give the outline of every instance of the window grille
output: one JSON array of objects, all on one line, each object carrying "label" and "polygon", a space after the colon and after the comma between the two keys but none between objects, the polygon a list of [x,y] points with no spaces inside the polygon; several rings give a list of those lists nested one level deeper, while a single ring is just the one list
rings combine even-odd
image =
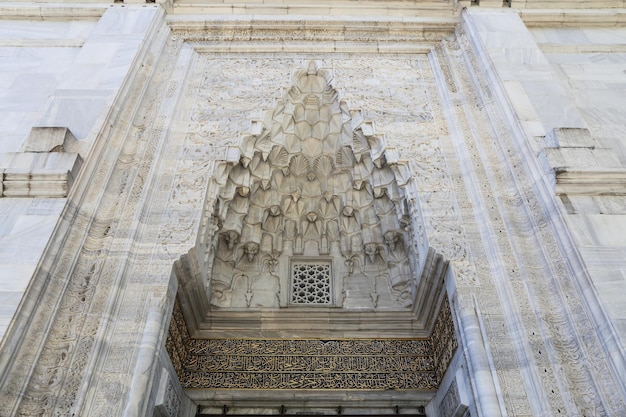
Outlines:
[{"label": "window grille", "polygon": [[291,304],[331,304],[331,267],[330,262],[307,262],[300,261],[292,263],[292,267]]}]

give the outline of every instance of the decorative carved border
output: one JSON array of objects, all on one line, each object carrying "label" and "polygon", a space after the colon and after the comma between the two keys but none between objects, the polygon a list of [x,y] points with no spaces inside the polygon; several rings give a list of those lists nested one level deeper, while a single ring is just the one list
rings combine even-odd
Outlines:
[{"label": "decorative carved border", "polygon": [[444,298],[431,337],[419,339],[335,339],[331,340],[315,339],[191,339],[178,301],[175,305],[166,344],[166,348],[183,387],[195,389],[297,389],[434,390],[438,387],[458,345],[448,300]]}]

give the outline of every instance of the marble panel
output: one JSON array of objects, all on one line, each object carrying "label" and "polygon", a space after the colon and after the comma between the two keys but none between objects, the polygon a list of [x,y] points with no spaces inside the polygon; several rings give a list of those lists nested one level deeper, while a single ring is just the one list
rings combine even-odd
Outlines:
[{"label": "marble panel", "polygon": [[571,206],[573,213],[578,213],[582,212],[590,214],[593,213],[601,213],[600,208],[594,197],[588,196],[572,195],[564,197]]},{"label": "marble panel", "polygon": [[41,60],[41,64],[37,71],[54,73],[61,75],[74,66],[74,60],[81,48],[71,47],[73,48],[39,48],[33,51]]},{"label": "marble panel", "polygon": [[9,88],[13,90],[37,90],[50,91],[56,86],[60,77],[56,74],[37,72],[30,73],[17,74],[10,85]]},{"label": "marble panel", "polygon": [[112,38],[109,42],[102,41],[92,42],[87,42],[81,49],[74,62],[75,65],[85,65],[98,64],[103,65],[111,61],[115,55],[118,49],[119,41],[115,42]]},{"label": "marble panel", "polygon": [[618,281],[600,282],[596,280],[595,286],[609,313],[613,317],[619,319],[626,319],[626,303],[623,302],[626,298],[626,286],[624,281]]},{"label": "marble panel", "polygon": [[130,65],[135,54],[141,43],[140,41],[129,41],[122,44],[118,44],[115,54],[107,64],[106,67],[101,70],[98,86],[101,89],[113,89],[119,87],[119,86],[128,72]]},{"label": "marble panel", "polygon": [[56,97],[50,104],[42,118],[40,124],[43,126],[67,126],[72,132],[78,140],[86,138],[93,127],[96,120],[105,107],[106,99],[96,97],[92,98],[86,94],[82,97]]},{"label": "marble panel", "polygon": [[503,49],[527,48],[529,45],[533,45],[535,41],[530,35],[523,35],[516,34],[513,36],[507,35],[510,33],[515,31],[505,31],[498,32],[487,32],[484,34],[483,41],[486,48],[492,51],[499,51]]},{"label": "marble panel", "polygon": [[607,44],[622,45],[626,44],[626,29],[622,28],[585,28],[581,29],[590,43],[599,44]]},{"label": "marble panel", "polygon": [[0,322],[3,316],[5,316],[13,309],[17,306],[21,298],[21,292],[15,291],[10,291],[0,290]]},{"label": "marble panel", "polygon": [[[614,139],[624,135],[624,130],[623,111],[620,115],[620,111],[614,108],[586,106],[580,109],[582,114],[592,129],[594,136],[600,137],[611,138],[611,143],[605,143],[606,147],[611,148],[622,145]],[[591,94],[587,97],[591,100],[592,99]],[[582,100],[582,96],[578,100]]]},{"label": "marble panel", "polygon": [[501,11],[491,10],[485,11],[484,9],[479,12],[483,18],[476,22],[477,27],[480,32],[494,32],[515,33],[515,37],[526,31],[526,29],[522,21],[517,16],[510,13],[510,11],[505,10]]},{"label": "marble panel", "polygon": [[603,63],[597,64],[582,65],[578,64],[572,65],[562,64],[559,66],[561,69],[569,79],[575,81],[598,80],[605,80],[613,82],[626,83],[626,73],[624,73],[624,64],[622,63],[611,64],[607,63]]},{"label": "marble panel", "polygon": [[4,198],[0,200],[0,216],[12,216],[23,213],[30,207],[31,201],[22,199],[16,199]]},{"label": "marble panel", "polygon": [[[606,269],[608,270],[594,271],[590,271],[592,275],[596,278],[595,281],[597,283],[603,283],[607,282],[618,283],[622,292],[626,289],[626,278],[624,270],[616,270]],[[622,301],[626,295],[621,295]]]},{"label": "marble panel", "polygon": [[626,214],[626,205],[624,205],[624,196],[595,196],[593,199],[598,208],[599,212],[604,214],[615,215],[615,214],[622,215]]},{"label": "marble panel", "polygon": [[[0,335],[4,334],[9,325],[15,310],[20,302],[23,292],[21,291],[8,291],[0,290]],[[10,271],[6,271],[5,273],[10,273]]]},{"label": "marble panel", "polygon": [[618,248],[595,246],[580,246],[580,252],[587,266],[591,270],[598,271],[607,269],[612,270],[619,270],[626,259],[620,249]]},{"label": "marble panel", "polygon": [[626,54],[620,53],[547,53],[546,56],[552,64],[591,64],[595,65],[607,63],[608,64],[615,64],[624,63],[626,60]]},{"label": "marble panel", "polygon": [[519,81],[524,80],[542,82],[547,84],[554,83],[555,79],[552,70],[543,66],[539,67],[515,65],[512,65],[501,55],[493,58],[493,61],[496,65],[501,64],[501,68],[497,72],[500,79],[504,81],[509,81],[514,80]]},{"label": "marble panel", "polygon": [[11,58],[14,58],[19,55],[20,51],[20,49],[19,48],[9,47],[0,47],[0,55],[3,59],[0,63],[0,69],[6,68],[5,67],[10,61]]},{"label": "marble panel", "polygon": [[[10,133],[14,132],[26,116],[25,112],[13,111],[0,111],[0,120],[2,120],[2,123],[0,123],[0,134],[5,133]],[[0,150],[2,145],[0,143]]]},{"label": "marble panel", "polygon": [[[13,152],[18,150],[32,127],[40,117],[40,113],[48,101],[49,97],[57,86],[59,80],[78,52],[78,48],[72,48],[0,47],[0,104],[0,117],[2,121],[0,129],[0,153]],[[0,44],[5,33],[9,36],[17,36],[24,31],[20,22],[15,22],[16,28],[12,31],[10,22],[2,22],[0,33]],[[70,24],[65,21],[64,25],[54,26],[63,32],[62,28]],[[78,24],[73,31],[85,32]]]},{"label": "marble panel", "polygon": [[589,43],[589,40],[582,29],[576,28],[534,28],[531,32],[539,44],[546,43],[550,43],[569,44],[567,43],[584,44]]},{"label": "marble panel", "polygon": [[617,88],[611,89],[586,89],[585,100],[583,100],[583,96],[581,95],[577,97],[577,101],[582,108],[602,108],[602,113],[598,114],[599,118],[598,123],[609,123],[617,125],[623,124],[624,120],[624,115],[622,106],[624,94],[626,92],[626,88]]},{"label": "marble panel", "polygon": [[521,121],[529,121],[538,120],[539,118],[532,103],[522,85],[519,81],[503,81],[504,87],[514,106],[518,116]]},{"label": "marble panel", "polygon": [[0,91],[0,111],[13,112],[26,112],[33,109],[33,103],[41,103],[47,100],[49,93],[45,91],[37,90],[33,91],[15,90],[7,90],[3,91]]},{"label": "marble panel", "polygon": [[36,267],[36,263],[26,264],[0,264],[0,269],[2,272],[0,275],[0,338],[1,340],[9,324]]},{"label": "marble panel", "polygon": [[[0,279],[0,293],[21,293],[25,290],[36,267],[36,263],[16,263],[14,264],[2,264],[2,279]],[[16,301],[15,305],[17,305]]]},{"label": "marble panel", "polygon": [[0,238],[3,236],[8,235],[14,224],[16,220],[14,216],[10,216],[0,215]]},{"label": "marble panel", "polygon": [[531,80],[533,81],[522,81],[522,85],[534,104],[537,113],[545,126],[556,127],[576,127],[585,128],[586,126],[577,108],[559,84]]},{"label": "marble panel", "polygon": [[83,21],[67,22],[59,21],[5,20],[0,20],[0,39],[5,40],[9,39],[22,41],[27,40],[48,40],[55,39],[59,40],[71,38],[86,38],[95,26],[95,22],[91,21]]},{"label": "marble panel", "polygon": [[613,319],[613,324],[618,334],[624,339],[626,339],[626,319]]},{"label": "marble panel", "polygon": [[23,215],[25,216],[18,216],[9,234],[0,239],[0,262],[7,263],[37,263],[41,252],[47,243],[39,237],[49,235],[56,224],[57,216]]},{"label": "marble panel", "polygon": [[[59,89],[68,90],[78,90],[82,89],[89,90],[96,90],[100,81],[106,61],[90,63],[87,62],[76,65],[72,67],[71,71],[68,72],[70,76],[65,77],[59,84]],[[100,97],[102,94],[100,91],[99,93]]]},{"label": "marble panel", "polygon": [[521,121],[522,126],[527,135],[534,138],[544,137],[546,134],[545,128],[544,128],[542,123],[536,119],[535,120],[525,121]]},{"label": "marble panel", "polygon": [[539,49],[535,47],[536,48],[507,48],[503,51],[503,55],[507,62],[511,64],[518,64],[527,66],[531,66],[530,68],[540,71],[544,71],[550,68],[550,63]]},{"label": "marble panel", "polygon": [[[15,80],[20,74],[15,72],[5,71],[0,71],[0,89],[4,90],[10,88],[13,84]],[[2,56],[0,56],[0,61],[2,58]]]},{"label": "marble panel", "polygon": [[7,47],[0,47],[0,57],[2,58],[0,61],[0,74],[4,74],[6,73],[15,75],[15,72],[26,72],[38,67],[40,60],[36,59],[25,52],[23,48]]},{"label": "marble panel", "polygon": [[40,199],[0,198],[0,339],[4,334],[24,291],[28,285],[39,259],[65,205],[66,199]]},{"label": "marble panel", "polygon": [[50,216],[48,215],[58,216],[64,208],[66,201],[65,199],[53,199],[41,198],[39,199],[29,199],[29,204],[24,213],[27,215]]},{"label": "marble panel", "polygon": [[616,215],[612,216],[599,214],[597,215],[586,215],[586,223],[590,234],[593,238],[595,244],[603,246],[626,246],[626,215]]},{"label": "marble panel", "polygon": [[[96,27],[92,35],[95,37],[102,36],[111,38],[111,34],[115,34],[115,38],[125,35],[136,35],[142,37],[153,20],[153,13],[146,13],[145,8],[126,8],[123,6],[117,6],[109,9],[107,11],[98,22]],[[158,5],[148,6],[151,10],[159,7]]]}]

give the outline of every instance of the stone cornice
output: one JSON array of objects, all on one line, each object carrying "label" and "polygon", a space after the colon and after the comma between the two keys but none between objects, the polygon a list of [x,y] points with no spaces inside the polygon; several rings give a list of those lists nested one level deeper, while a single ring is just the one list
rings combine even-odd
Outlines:
[{"label": "stone cornice", "polygon": [[605,27],[618,26],[623,26],[626,21],[626,8],[599,8],[595,9],[529,9],[519,10],[520,17],[528,27],[560,27],[601,26]]},{"label": "stone cornice", "polygon": [[565,194],[572,195],[626,195],[626,171],[622,169],[606,170],[564,169],[555,171],[555,193],[561,195]]},{"label": "stone cornice", "polygon": [[166,20],[172,29],[182,34],[188,41],[272,41],[281,40],[304,41],[352,41],[385,40],[397,42],[405,42],[429,40],[438,40],[442,37],[451,34],[459,20],[456,15],[406,18],[378,18],[356,19],[352,17],[292,16],[287,17],[267,16],[206,16],[202,17],[171,15]]},{"label": "stone cornice", "polygon": [[32,3],[4,3],[0,4],[0,20],[21,20],[25,19],[36,20],[96,20],[100,18],[109,7],[115,7],[111,4],[104,4],[91,3],[87,4],[75,3],[56,3],[34,2]]},{"label": "stone cornice", "polygon": [[402,18],[359,18],[310,16],[203,16],[189,16],[169,15],[167,21],[176,36],[182,37],[185,41],[192,42],[198,52],[316,52],[321,53],[344,52],[369,53],[428,53],[434,43],[452,34],[458,22],[457,15]]},{"label": "stone cornice", "polygon": [[247,1],[241,0],[168,0],[167,4],[175,14],[235,15],[261,15],[324,16],[349,16],[374,17],[393,16],[402,17],[431,15],[435,13],[450,13],[457,8],[457,0],[432,0],[428,1],[420,0],[390,1],[362,0],[315,1],[281,0]]}]

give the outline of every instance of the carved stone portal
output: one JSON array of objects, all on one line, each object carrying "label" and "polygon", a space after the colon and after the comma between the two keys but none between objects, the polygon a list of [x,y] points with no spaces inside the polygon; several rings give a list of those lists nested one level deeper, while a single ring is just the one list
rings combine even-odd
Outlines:
[{"label": "carved stone portal", "polygon": [[[394,309],[411,307],[414,298],[417,257],[408,243],[412,239],[407,228],[408,210],[400,172],[406,172],[406,166],[388,162],[383,138],[375,134],[371,123],[364,121],[359,111],[351,111],[333,87],[331,71],[319,68],[315,62],[310,62],[307,69],[296,71],[293,76],[293,85],[277,103],[275,109],[263,112],[262,120],[253,122],[250,134],[244,136],[238,149],[229,151],[231,162],[220,162],[217,171],[219,194],[214,213],[218,229],[213,241],[214,261],[209,276],[209,297],[212,308],[274,308],[295,304],[317,304],[354,309]],[[327,262],[321,278],[312,272],[320,269],[320,260]],[[305,281],[302,270],[310,274]]]},{"label": "carved stone portal", "polygon": [[[388,148],[359,111],[351,111],[332,86],[332,73],[311,62],[307,69],[294,72],[292,86],[272,111],[264,111],[262,121],[253,121],[251,132],[242,138],[240,146],[226,150],[225,160],[217,163],[215,179],[209,191],[198,244],[173,265],[180,286],[166,345],[178,378],[192,400],[202,405],[215,404],[208,397],[252,399],[243,391],[272,389],[274,398],[305,400],[310,390],[413,391],[410,402],[421,406],[434,394],[457,348],[453,319],[443,284],[449,263],[428,244],[414,184],[405,163],[400,163],[396,150]],[[316,399],[329,404],[334,394],[317,394]],[[213,397],[213,390],[220,390],[220,396]]]}]

